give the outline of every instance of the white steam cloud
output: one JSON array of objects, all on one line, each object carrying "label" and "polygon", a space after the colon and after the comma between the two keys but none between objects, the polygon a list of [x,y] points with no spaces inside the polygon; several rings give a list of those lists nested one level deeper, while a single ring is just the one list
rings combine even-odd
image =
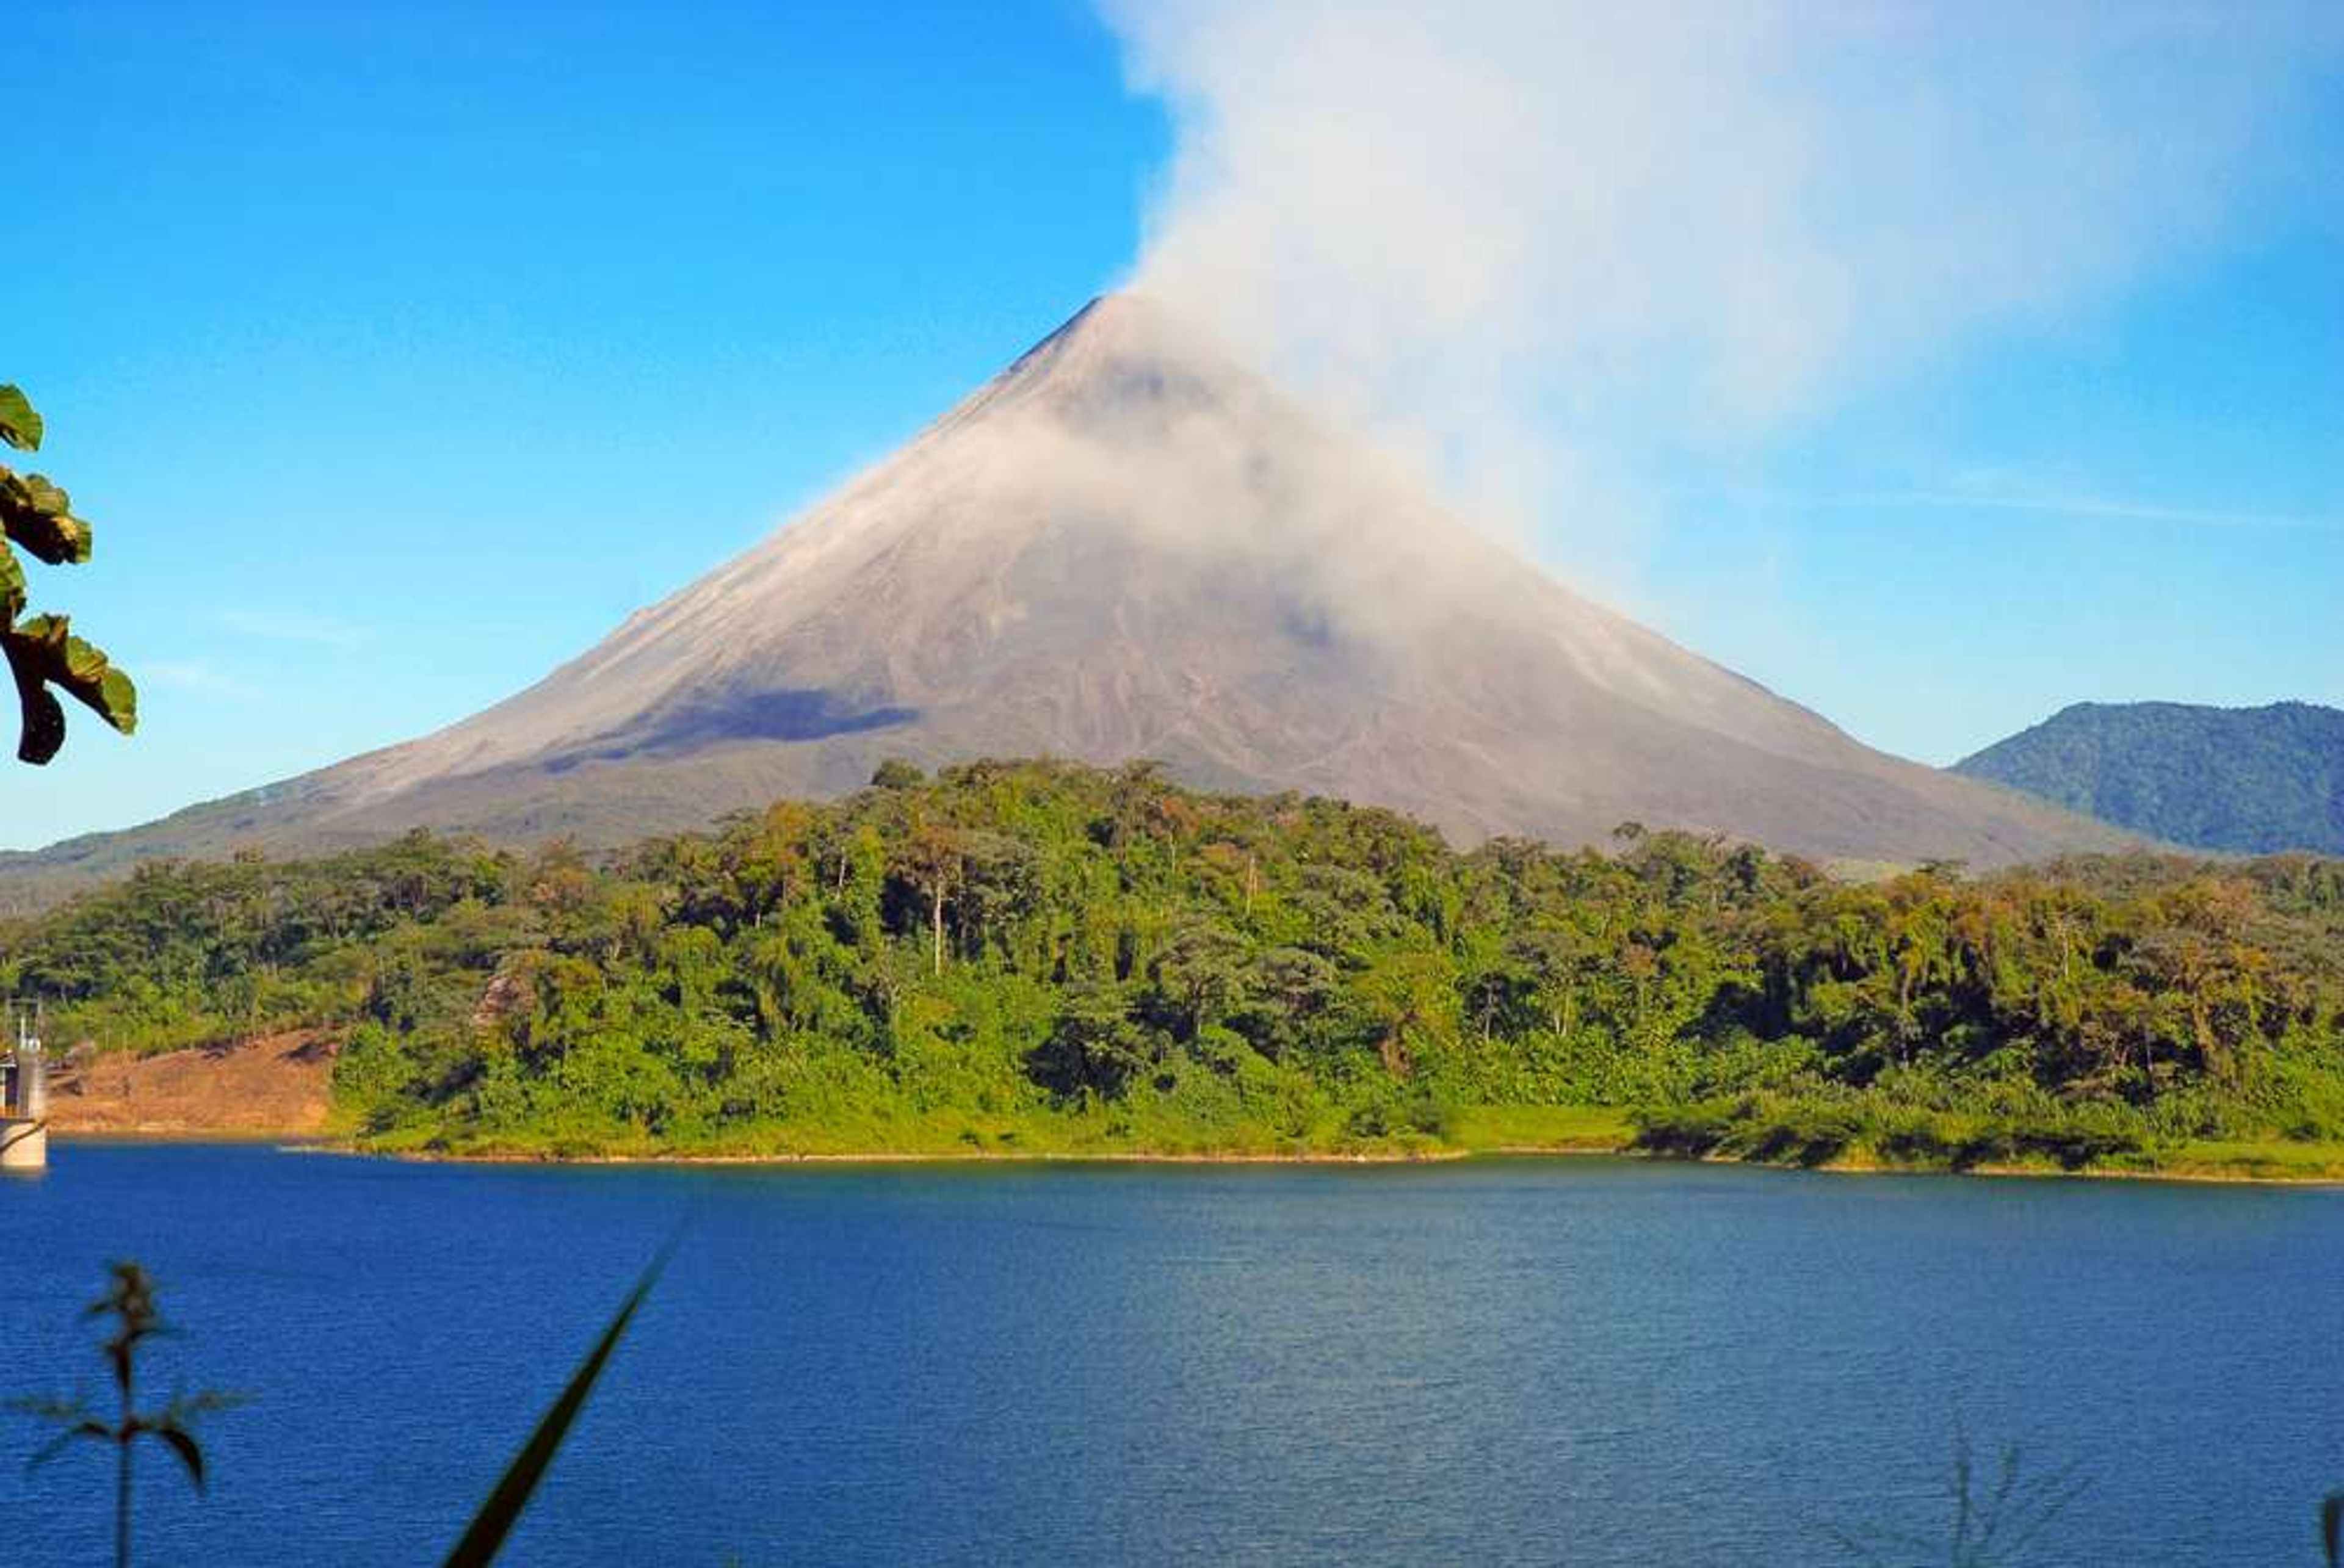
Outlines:
[{"label": "white steam cloud", "polygon": [[1601,549],[1601,515],[1632,511],[1654,463],[1683,447],[1735,451],[1978,332],[2056,320],[2202,249],[2299,170],[2277,167],[2269,128],[2312,58],[2332,63],[2339,26],[2333,8],[1977,4],[1571,4],[1565,0],[1101,0],[1137,86],[1168,104],[1177,139],[1134,282],[1207,318],[1232,344],[1422,465],[1477,518]]}]

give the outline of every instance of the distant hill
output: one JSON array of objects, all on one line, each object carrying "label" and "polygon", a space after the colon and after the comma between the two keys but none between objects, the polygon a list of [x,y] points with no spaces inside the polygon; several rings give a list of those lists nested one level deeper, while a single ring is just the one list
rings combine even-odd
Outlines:
[{"label": "distant hill", "polygon": [[2303,850],[2344,855],[2344,711],[2288,701],[2259,708],[2232,709],[2166,703],[2078,703],[1957,764],[1953,772],[2020,790],[2143,834],[2194,847],[2247,853]]}]

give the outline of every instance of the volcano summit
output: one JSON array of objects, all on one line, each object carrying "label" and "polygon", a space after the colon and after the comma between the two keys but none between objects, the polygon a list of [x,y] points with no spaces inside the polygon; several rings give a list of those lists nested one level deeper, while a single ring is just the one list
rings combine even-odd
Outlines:
[{"label": "volcano summit", "polygon": [[1400,809],[1467,836],[1508,834],[1595,843],[1625,820],[1733,835],[1806,855],[2002,863],[2119,841],[2114,832],[2015,794],[1864,748],[1817,715],[1573,592],[1445,512],[1399,470],[1329,430],[1163,306],[1127,294],[1096,301],[900,450],[751,551],[648,609],[530,689],[439,733],[119,834],[93,835],[15,860],[17,875],[97,871],[150,855],[352,845],[423,824],[513,839],[567,833],[597,844],[689,826],[780,795],[832,795],[858,786],[890,755],[928,764],[1047,754],[1102,764],[1155,757],[1188,782],[1234,790],[1315,792]]}]

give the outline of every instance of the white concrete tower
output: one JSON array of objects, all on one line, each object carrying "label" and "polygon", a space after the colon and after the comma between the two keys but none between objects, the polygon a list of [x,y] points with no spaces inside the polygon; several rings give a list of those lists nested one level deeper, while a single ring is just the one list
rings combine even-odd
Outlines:
[{"label": "white concrete tower", "polygon": [[0,1171],[37,1170],[46,1168],[48,1138],[45,1065],[37,1032],[38,1010],[36,1004],[14,1003],[16,1038],[12,1054],[0,1061]]}]

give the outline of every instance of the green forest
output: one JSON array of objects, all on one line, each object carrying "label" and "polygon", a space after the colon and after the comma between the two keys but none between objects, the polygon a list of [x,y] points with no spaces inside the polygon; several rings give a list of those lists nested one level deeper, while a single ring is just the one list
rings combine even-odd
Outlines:
[{"label": "green forest", "polygon": [[2244,855],[2295,849],[2331,855],[2344,854],[2344,710],[2289,701],[2247,710],[2166,703],[2078,703],[1957,764],[1954,771],[2004,784],[2176,845]]},{"label": "green forest", "polygon": [[1464,852],[1402,816],[1317,798],[1217,796],[1175,786],[1157,770],[1020,761],[957,766],[931,778],[898,763],[840,802],[792,804],[599,857],[560,843],[525,853],[425,834],[332,858],[159,864],[0,932],[5,983],[49,1002],[53,1042],[153,1051],[303,1027],[335,1032],[337,1115],[360,1147],[444,1154],[1393,1154],[1575,1145],[1796,1163],[2314,1173],[2344,1169],[2344,863],[2296,855],[2221,864],[2143,854],[1975,875],[1945,865],[1860,885],[1748,845],[1624,824],[1602,854],[1500,839]]}]

